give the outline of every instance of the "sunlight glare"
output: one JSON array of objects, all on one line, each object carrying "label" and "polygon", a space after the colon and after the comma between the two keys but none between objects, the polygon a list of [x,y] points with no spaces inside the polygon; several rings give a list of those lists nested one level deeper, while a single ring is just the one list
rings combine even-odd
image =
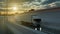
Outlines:
[{"label": "sunlight glare", "polygon": [[17,10],[17,7],[13,7],[13,10]]}]

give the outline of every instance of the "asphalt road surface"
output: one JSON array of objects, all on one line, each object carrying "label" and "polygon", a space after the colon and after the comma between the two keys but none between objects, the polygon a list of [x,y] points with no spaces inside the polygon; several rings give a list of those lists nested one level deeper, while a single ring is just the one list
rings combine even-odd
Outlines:
[{"label": "asphalt road surface", "polygon": [[47,34],[39,31],[34,30],[24,26],[20,25],[16,23],[6,23],[6,24],[10,30],[11,30],[15,33],[13,34]]},{"label": "asphalt road surface", "polygon": [[[8,19],[8,17],[4,16],[0,16],[0,28],[1,26],[0,30],[0,34],[11,34],[7,32],[9,31],[6,30],[11,29],[9,30],[11,31],[15,34],[47,34],[39,31],[38,31],[31,29],[27,27],[21,25],[16,22],[11,22],[9,21],[10,19],[9,17],[9,20]],[[15,20],[16,19],[12,18],[13,19]],[[14,20],[12,20],[12,21],[13,21]],[[7,29],[7,28],[8,28],[9,29]]]}]

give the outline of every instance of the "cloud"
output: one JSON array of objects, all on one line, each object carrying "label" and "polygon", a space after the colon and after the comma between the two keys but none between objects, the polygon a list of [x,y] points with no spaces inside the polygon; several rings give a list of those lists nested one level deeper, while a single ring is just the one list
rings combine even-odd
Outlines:
[{"label": "cloud", "polygon": [[[28,8],[28,10],[33,8],[34,9],[44,9],[56,7],[60,7],[60,0],[17,0],[18,2],[18,3],[22,1],[22,4],[19,4],[20,9],[27,10]],[[4,2],[0,2],[1,3],[2,3]],[[23,3],[23,1],[24,1],[24,2]],[[4,4],[3,5],[4,7]]]},{"label": "cloud", "polygon": [[39,9],[45,9],[49,8],[58,7],[59,6],[60,8],[60,1],[58,0],[39,0],[41,1],[37,0],[33,0],[35,1],[28,2],[24,2],[22,6],[22,8],[27,8],[32,9],[30,8]]},{"label": "cloud", "polygon": [[60,1],[55,1],[57,2],[54,2],[56,6],[56,7],[60,7]]},{"label": "cloud", "polygon": [[48,6],[53,7],[60,7],[60,1],[58,1],[48,4]]},{"label": "cloud", "polygon": [[52,4],[48,4],[48,6],[52,7],[56,7],[56,4],[54,3],[50,3]]},{"label": "cloud", "polygon": [[58,1],[60,1],[60,0],[46,0],[41,4],[48,4]]},{"label": "cloud", "polygon": [[0,2],[0,4],[3,4],[5,2]]},{"label": "cloud", "polygon": [[42,2],[43,2],[45,1],[40,2],[39,2],[36,0],[35,1],[29,2],[27,2],[23,3],[22,8],[26,8],[33,9],[31,8],[37,9],[42,8],[46,5],[41,5]]}]

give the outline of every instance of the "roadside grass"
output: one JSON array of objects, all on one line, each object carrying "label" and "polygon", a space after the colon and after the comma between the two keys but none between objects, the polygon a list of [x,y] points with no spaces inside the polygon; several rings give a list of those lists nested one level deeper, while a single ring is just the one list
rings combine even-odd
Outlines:
[{"label": "roadside grass", "polygon": [[9,29],[7,27],[6,32],[6,34],[14,34],[14,32],[13,32]]},{"label": "roadside grass", "polygon": [[5,25],[4,27],[5,29],[5,34],[13,34],[15,33],[11,30]]},{"label": "roadside grass", "polygon": [[27,22],[21,21],[21,25],[31,28],[33,28],[33,24],[31,22]]}]

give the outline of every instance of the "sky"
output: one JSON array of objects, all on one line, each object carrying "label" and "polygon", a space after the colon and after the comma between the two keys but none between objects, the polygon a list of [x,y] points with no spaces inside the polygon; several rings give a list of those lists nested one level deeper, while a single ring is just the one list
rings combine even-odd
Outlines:
[{"label": "sky", "polygon": [[0,9],[3,8],[7,7],[5,6],[14,7],[12,6],[17,5],[17,7],[20,7],[18,8],[22,10],[33,9],[45,9],[49,8],[60,7],[60,0],[0,0]]}]

